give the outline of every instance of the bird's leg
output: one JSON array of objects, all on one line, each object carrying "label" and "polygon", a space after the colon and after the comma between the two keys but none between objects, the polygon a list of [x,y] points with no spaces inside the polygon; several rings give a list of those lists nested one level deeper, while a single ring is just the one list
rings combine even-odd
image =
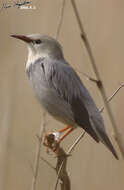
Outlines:
[{"label": "bird's leg", "polygon": [[59,130],[58,132],[61,133],[65,131],[66,131],[66,130],[71,128],[68,124],[67,126]]},{"label": "bird's leg", "polygon": [[[68,135],[72,132],[73,128],[69,126],[67,126],[67,127],[62,129],[62,130],[59,131],[60,133],[63,132],[68,129],[69,129],[60,139],[59,137],[58,143],[59,143]],[[62,132],[60,132],[60,131],[61,131]]]},{"label": "bird's leg", "polygon": [[[53,150],[57,155],[59,151],[59,146],[61,145],[59,145],[62,140],[69,134],[70,134],[73,129],[72,127],[68,126],[66,126],[66,127],[56,132],[50,133],[46,135],[45,136],[43,142],[43,143],[47,148],[47,152],[49,148]],[[59,133],[60,134],[67,130],[68,129],[69,129],[63,136],[59,137]]]},{"label": "bird's leg", "polygon": [[68,129],[69,129],[64,135],[57,139],[59,140],[56,141],[53,151],[57,154],[55,155],[59,155],[60,149],[60,142],[68,135],[72,132],[73,128],[69,126],[66,127],[58,131],[60,133],[61,133],[67,130]]}]

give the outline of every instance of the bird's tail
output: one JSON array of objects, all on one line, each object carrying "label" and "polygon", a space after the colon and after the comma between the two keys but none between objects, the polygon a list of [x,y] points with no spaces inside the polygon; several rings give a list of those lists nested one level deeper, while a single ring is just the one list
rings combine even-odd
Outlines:
[{"label": "bird's tail", "polygon": [[99,127],[97,121],[92,118],[92,124],[95,131],[101,142],[105,145],[106,145],[106,146],[112,153],[117,160],[119,160],[118,156],[109,138],[107,135],[106,130],[105,132],[104,128]]},{"label": "bird's tail", "polygon": [[111,142],[106,133],[107,132],[101,131],[99,131],[100,136],[101,138],[100,137],[101,142],[107,146],[107,147],[112,153],[117,160],[119,160],[118,156]]}]

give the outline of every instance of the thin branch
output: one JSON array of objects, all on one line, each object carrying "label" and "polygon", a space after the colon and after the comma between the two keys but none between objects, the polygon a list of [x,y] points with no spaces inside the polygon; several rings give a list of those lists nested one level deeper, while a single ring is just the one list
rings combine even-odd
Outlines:
[{"label": "thin branch", "polygon": [[74,149],[76,146],[84,136],[85,135],[85,131],[84,130],[81,134],[75,141],[68,150],[67,153],[67,155],[71,154],[71,153]]},{"label": "thin branch", "polygon": [[[45,136],[44,139],[43,143],[47,148],[52,150],[56,155],[57,159],[57,163],[55,169],[55,170],[57,174],[57,177],[59,174],[59,180],[61,181],[60,186],[61,184],[61,190],[71,190],[71,186],[70,179],[68,175],[67,168],[67,158],[68,156],[62,147],[60,147],[60,145],[56,139],[56,133],[54,132],[55,133],[50,133]],[[57,184],[56,187],[57,189]]]},{"label": "thin branch", "polygon": [[62,24],[64,13],[65,4],[66,0],[62,0],[62,3],[60,13],[58,24],[55,38],[58,39],[58,35],[59,36]]},{"label": "thin branch", "polygon": [[97,82],[97,86],[101,93],[102,99],[103,97],[104,104],[108,113],[109,118],[111,122],[115,135],[115,138],[120,150],[121,154],[124,160],[124,143],[122,139],[121,135],[118,130],[113,114],[109,105],[107,102],[107,98],[106,94],[105,89],[101,80],[101,78],[97,68],[95,60],[92,52],[91,47],[86,34],[84,30],[84,28],[79,15],[78,10],[76,5],[75,0],[71,0],[71,3],[76,17],[79,28],[81,32],[81,37],[83,41],[89,56],[94,72],[96,76]]},{"label": "thin branch", "polygon": [[70,179],[68,175],[67,168],[68,155],[66,153],[63,149],[63,148],[60,147],[59,152],[59,156],[58,154],[56,168],[57,178],[56,182],[57,182],[55,186],[55,189],[57,190],[58,180],[59,182],[60,180],[61,190],[71,190],[71,184]]},{"label": "thin branch", "polygon": [[34,173],[32,181],[32,185],[31,190],[35,190],[36,188],[36,183],[38,175],[39,166],[40,156],[41,150],[41,146],[42,140],[46,125],[46,114],[44,111],[41,123],[41,126],[39,135],[37,147],[35,156],[34,169],[33,168]]},{"label": "thin branch", "polygon": [[[68,156],[70,153],[71,155],[72,149],[73,151],[76,146],[84,136],[85,135],[85,131],[84,130],[81,134],[75,141],[68,150],[66,154],[65,153],[66,157],[67,160],[67,156]],[[64,166],[65,159],[65,157],[62,161],[60,166],[59,167],[58,173],[55,185],[54,190],[57,190],[57,188],[60,176],[62,170]]]},{"label": "thin branch", "polygon": [[44,161],[48,166],[54,170],[55,170],[55,167],[45,159],[42,157],[40,157],[42,161]]},{"label": "thin branch", "polygon": [[[107,102],[110,102],[119,91],[120,89],[124,87],[124,83],[120,85],[116,90],[107,100]],[[99,109],[99,112],[103,112],[104,108],[104,105],[103,107]]]},{"label": "thin branch", "polygon": [[[124,83],[122,83],[115,91],[107,100],[107,102],[110,102],[119,91],[123,86],[124,88]],[[97,80],[91,77],[85,73],[80,71],[79,70],[75,68],[75,70],[79,73],[83,75],[89,80],[93,82],[97,83]],[[104,106],[100,108],[99,111],[99,112],[103,112],[104,108]]]},{"label": "thin branch", "polygon": [[[124,88],[124,83],[122,83],[115,91],[107,100],[107,102],[110,102],[119,91],[123,86]],[[80,71],[79,70],[75,68],[75,70],[79,73],[83,75],[89,80],[93,82],[97,83],[97,80],[92,77],[91,77],[85,73]],[[104,108],[104,106],[100,108],[99,111],[99,112],[103,112]]]},{"label": "thin branch", "polygon": [[72,68],[76,69],[74,70],[81,74],[85,76],[87,80],[89,80],[96,83],[97,85],[98,81],[97,80],[92,77],[91,77],[87,74],[81,71],[80,71],[75,67]]},{"label": "thin branch", "polygon": [[32,172],[33,177],[34,175],[34,169],[32,164],[30,160],[28,161],[29,165],[29,166]]},{"label": "thin branch", "polygon": [[60,176],[62,169],[63,168],[65,159],[64,158],[59,168],[57,177],[55,186],[54,190],[57,190],[57,188]]}]

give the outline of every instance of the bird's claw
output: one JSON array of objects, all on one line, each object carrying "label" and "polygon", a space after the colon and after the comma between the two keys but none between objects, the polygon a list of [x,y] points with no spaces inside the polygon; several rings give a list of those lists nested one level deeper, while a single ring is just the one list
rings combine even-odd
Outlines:
[{"label": "bird's claw", "polygon": [[45,135],[43,142],[44,146],[48,147],[47,148],[47,153],[49,153],[49,149],[50,149],[54,152],[57,153],[59,149],[59,136],[58,132],[53,132],[55,133],[50,133]]}]

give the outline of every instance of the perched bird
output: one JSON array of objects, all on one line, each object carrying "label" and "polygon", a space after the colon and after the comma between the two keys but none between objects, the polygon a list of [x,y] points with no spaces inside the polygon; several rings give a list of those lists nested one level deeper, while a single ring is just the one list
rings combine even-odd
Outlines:
[{"label": "perched bird", "polygon": [[111,141],[109,139],[105,130],[104,125],[103,119],[91,96],[79,77],[72,67],[67,63],[64,57],[61,45],[54,38],[47,36],[43,36],[39,34],[33,34],[31,35],[12,35],[12,37],[22,40],[27,43],[28,47],[28,60],[26,66],[26,71],[30,81],[31,85],[34,90],[35,94],[43,108],[56,119],[68,125],[67,127],[61,130],[62,131],[69,129],[66,134],[62,137],[60,141],[68,134],[74,129],[78,126],[82,128],[97,142],[101,142],[112,152],[116,159],[118,159],[117,153],[112,145]]}]

